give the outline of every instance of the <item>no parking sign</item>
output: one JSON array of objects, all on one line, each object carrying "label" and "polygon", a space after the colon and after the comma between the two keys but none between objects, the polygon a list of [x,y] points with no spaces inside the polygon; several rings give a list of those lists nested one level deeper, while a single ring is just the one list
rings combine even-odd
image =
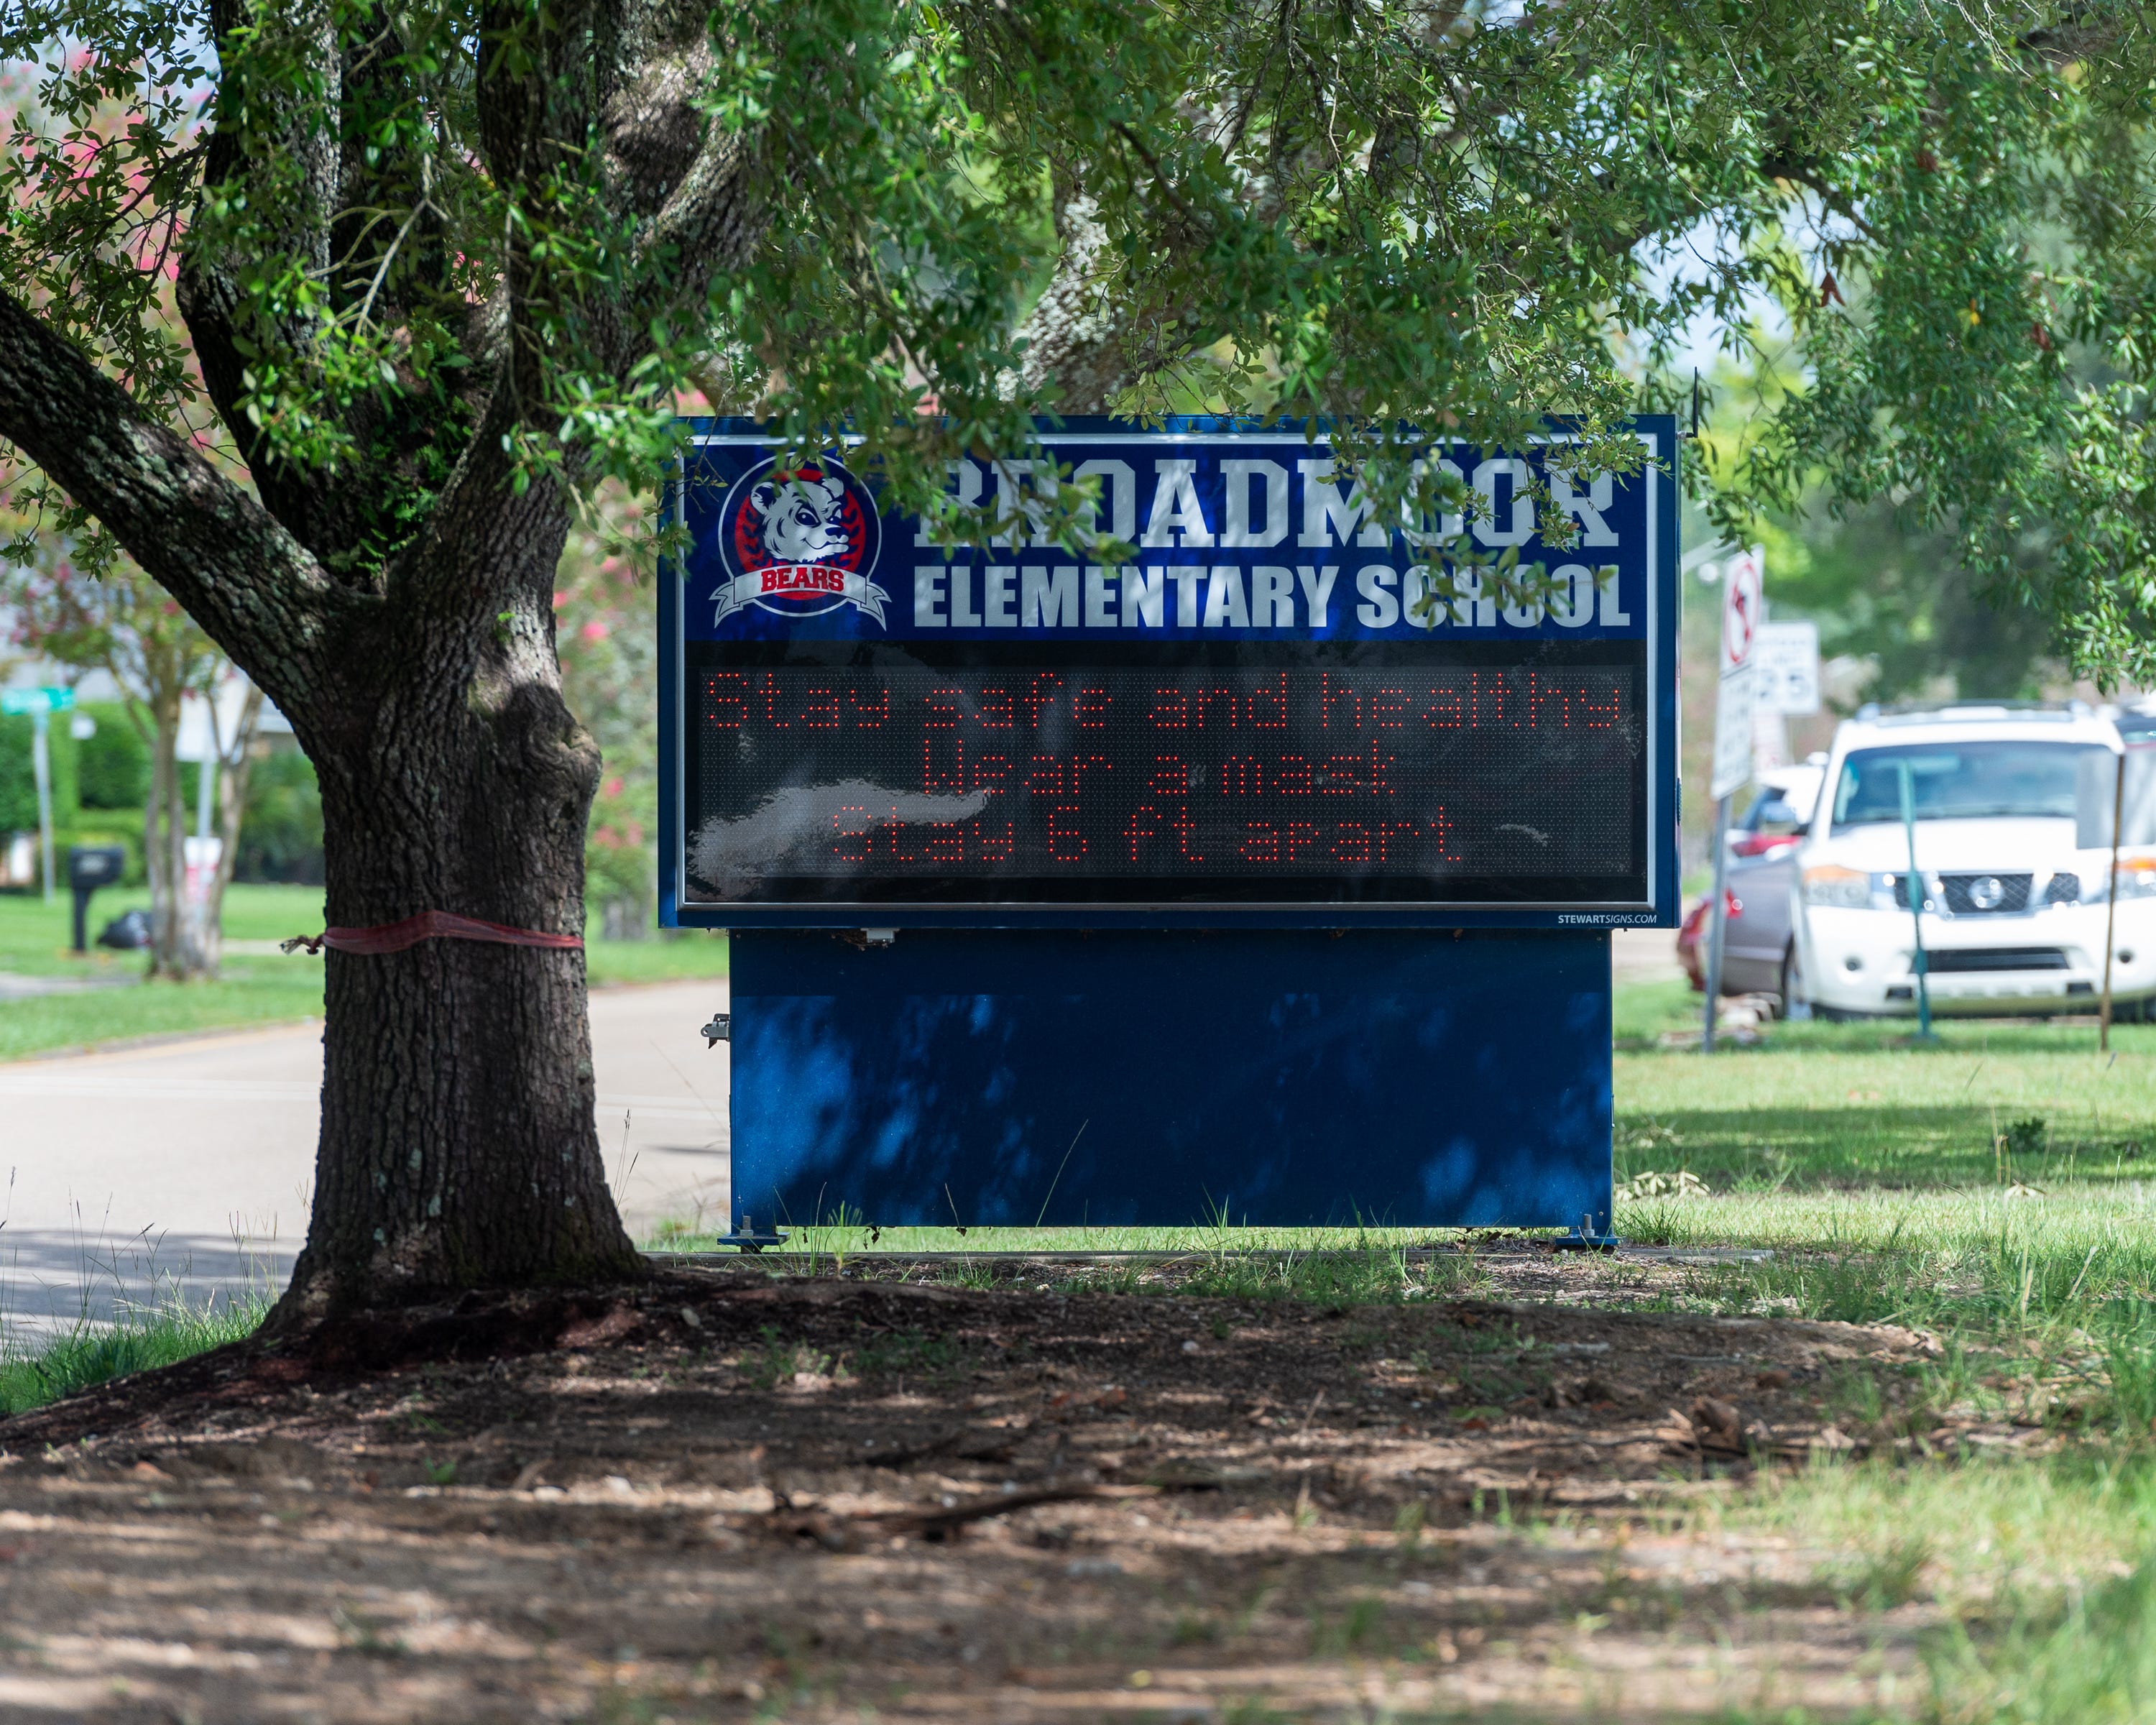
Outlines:
[{"label": "no parking sign", "polygon": [[1758,547],[1731,558],[1725,568],[1718,665],[1719,675],[1715,743],[1709,795],[1717,802],[1740,789],[1751,778],[1754,716],[1758,706],[1754,649],[1763,609],[1762,550]]}]

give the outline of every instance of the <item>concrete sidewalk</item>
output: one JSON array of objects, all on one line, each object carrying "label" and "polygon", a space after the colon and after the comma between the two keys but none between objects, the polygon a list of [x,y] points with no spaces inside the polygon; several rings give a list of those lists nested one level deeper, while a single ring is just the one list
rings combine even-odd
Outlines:
[{"label": "concrete sidewalk", "polygon": [[[110,1316],[126,1303],[205,1302],[248,1289],[280,1290],[305,1234],[319,1116],[321,1027],[319,1024],[210,1036],[130,1051],[0,1065],[0,1321],[15,1337]],[[632,1234],[639,1237],[668,1218],[721,1223],[728,1211],[728,1048],[707,1050],[697,1029],[730,999],[725,980],[593,991],[591,999],[599,1137],[608,1178]]]},{"label": "concrete sidewalk", "polygon": [[1619,929],[1612,932],[1612,967],[1615,985],[1685,980],[1685,974],[1676,955],[1676,931],[1666,929]]}]

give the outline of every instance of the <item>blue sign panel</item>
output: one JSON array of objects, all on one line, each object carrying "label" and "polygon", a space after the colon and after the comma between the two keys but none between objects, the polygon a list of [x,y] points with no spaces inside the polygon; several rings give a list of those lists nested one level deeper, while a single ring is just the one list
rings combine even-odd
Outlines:
[{"label": "blue sign panel", "polygon": [[1281,930],[1240,934],[906,930],[887,947],[796,930],[737,934],[732,941],[732,1199],[735,1219],[797,1225],[845,1212],[877,1224],[1033,1224],[1516,1225],[1608,1233],[1611,1191],[1609,969],[1607,934]]},{"label": "blue sign panel", "polygon": [[[1024,514],[1040,479],[1024,463],[953,462],[952,496],[1014,530],[978,548],[948,547],[918,520],[882,510],[875,487],[835,449],[810,469],[781,472],[754,426],[720,423],[698,433],[673,499],[692,548],[662,585],[663,920],[738,928],[864,926],[1668,926],[1675,922],[1676,429],[1669,419],[1639,420],[1644,466],[1628,477],[1569,470],[1562,428],[1517,454],[1457,448],[1436,458],[1475,501],[1457,516],[1389,522],[1302,432],[1173,422],[1163,430],[1072,421],[1042,433],[1054,463],[1096,488],[1092,530],[1134,551],[1112,564],[1050,542]],[[1543,568],[1547,603],[1527,603],[1447,554],[1464,544]]]}]

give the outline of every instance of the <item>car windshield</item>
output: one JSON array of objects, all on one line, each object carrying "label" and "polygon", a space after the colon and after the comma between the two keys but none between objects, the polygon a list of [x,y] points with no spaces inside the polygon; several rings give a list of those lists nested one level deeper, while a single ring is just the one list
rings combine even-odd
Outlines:
[{"label": "car windshield", "polygon": [[2115,770],[2113,754],[2100,746],[2031,742],[1974,742],[1860,750],[1844,758],[1831,810],[1834,829],[1902,820],[1904,774],[1914,819],[1923,820],[1999,818],[2030,818],[2107,821]]}]

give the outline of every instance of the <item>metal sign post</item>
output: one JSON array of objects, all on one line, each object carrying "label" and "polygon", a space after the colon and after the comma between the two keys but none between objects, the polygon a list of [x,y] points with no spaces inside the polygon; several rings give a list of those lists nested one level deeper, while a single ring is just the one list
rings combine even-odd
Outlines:
[{"label": "metal sign post", "polygon": [[1726,567],[1719,644],[1719,679],[1714,756],[1709,791],[1714,803],[1712,879],[1702,1050],[1711,1055],[1714,1049],[1727,921],[1727,863],[1729,798],[1751,778],[1754,721],[1759,704],[1754,648],[1763,610],[1763,547],[1731,557]]},{"label": "metal sign post", "polygon": [[[1419,525],[1387,522],[1303,429],[1199,420],[1061,422],[1040,433],[1056,476],[980,457],[952,464],[953,501],[981,512],[980,543],[951,545],[884,503],[841,448],[786,471],[753,424],[701,425],[670,501],[690,549],[661,583],[661,922],[732,930],[732,1220],[767,1229],[847,1214],[880,1224],[1345,1223],[1548,1225],[1607,1238],[1610,1191],[1610,928],[1675,925],[1676,426],[1648,418],[1635,423],[1646,466],[1630,475],[1571,470],[1562,424],[1517,454],[1444,444],[1417,453],[1459,475],[1468,506]],[[1024,525],[1029,487],[1088,485],[1096,531],[1125,554],[1048,542]],[[1548,598],[1522,601],[1458,552],[1467,544],[1548,572]]]},{"label": "metal sign post", "polygon": [[2127,751],[2122,747],[2117,762],[2107,905],[2105,956],[2099,1023],[2099,1052],[2108,1052],[2112,1012],[2112,972],[2115,946],[2119,860],[2124,810]]},{"label": "metal sign post", "polygon": [[33,709],[33,766],[39,824],[44,902],[50,904],[54,898],[55,875],[54,819],[49,754],[49,709],[42,706]]},{"label": "metal sign post", "polygon": [[1906,893],[1912,915],[1914,942],[1912,963],[1917,986],[1920,1021],[1918,1040],[1935,1040],[1932,1029],[1928,982],[1928,966],[1921,922],[1922,911],[1928,901],[1928,889],[1919,867],[1917,848],[1912,777],[1907,760],[1895,762],[1899,779],[1899,792],[1907,856]]},{"label": "metal sign post", "polygon": [[28,714],[33,722],[33,766],[39,818],[44,901],[49,904],[54,901],[55,887],[55,860],[49,733],[51,713],[72,709],[74,692],[67,687],[50,687],[0,691],[0,712],[13,715]]}]

